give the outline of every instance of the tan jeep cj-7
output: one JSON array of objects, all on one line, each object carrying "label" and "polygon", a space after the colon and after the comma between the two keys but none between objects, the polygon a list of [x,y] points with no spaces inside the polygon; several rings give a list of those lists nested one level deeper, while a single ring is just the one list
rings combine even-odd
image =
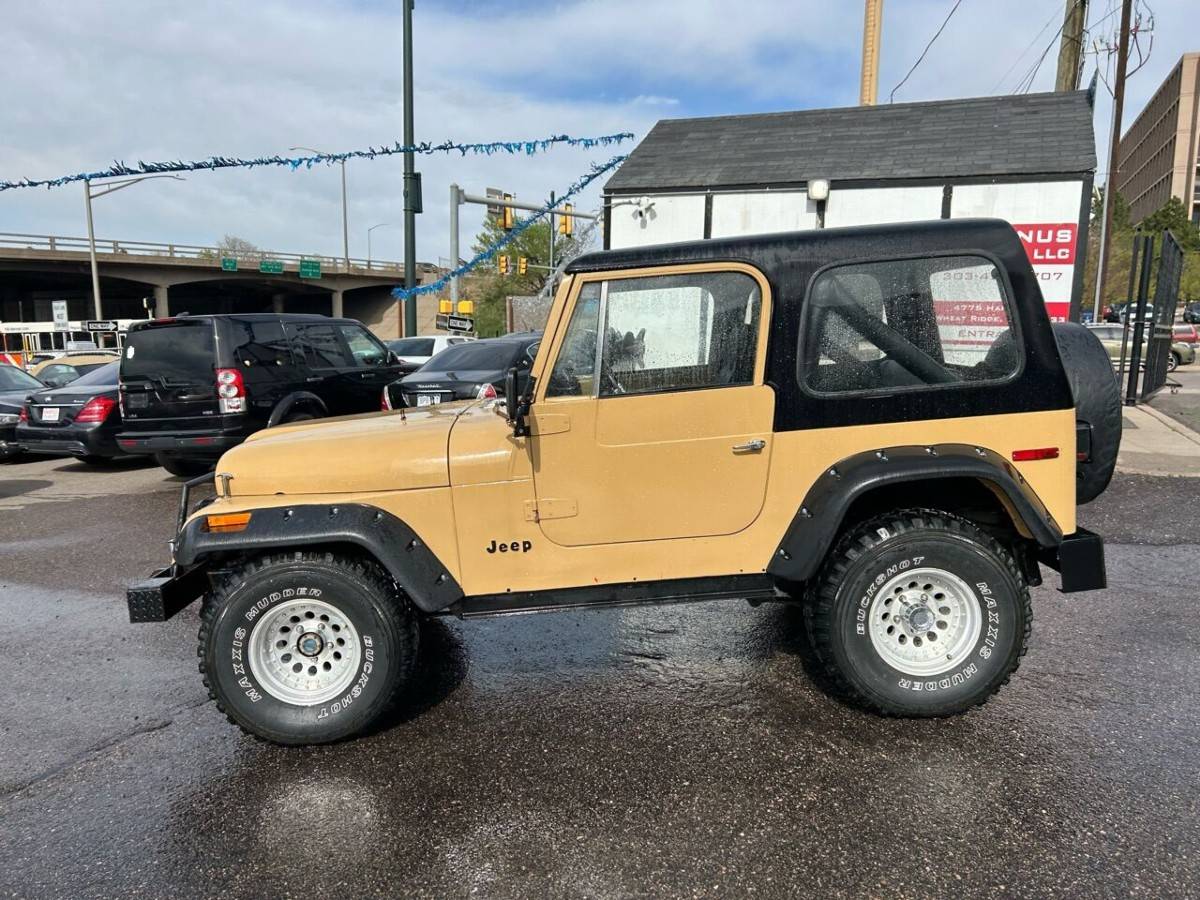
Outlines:
[{"label": "tan jeep cj-7", "polygon": [[[1076,507],[1103,492],[1112,474],[1120,436],[1120,403],[1106,352],[1080,325],[1050,325],[1033,271],[1012,228],[999,220],[963,220],[725,239],[589,254],[573,262],[559,290],[532,368],[510,372],[505,397],[278,427],[257,433],[221,458],[215,473],[185,485],[171,567],[127,592],[132,622],[165,620],[201,595],[200,668],[218,707],[247,732],[284,744],[334,741],[366,728],[395,700],[413,672],[421,616],[475,616],[577,607],[734,598],[802,603],[812,647],[839,692],[870,711],[901,716],[942,716],[981,704],[1011,677],[1032,627],[1029,586],[1041,583],[1040,563],[1059,571],[1064,592],[1105,587],[1103,541],[1076,525]],[[216,500],[191,510],[188,489],[215,478]]]}]

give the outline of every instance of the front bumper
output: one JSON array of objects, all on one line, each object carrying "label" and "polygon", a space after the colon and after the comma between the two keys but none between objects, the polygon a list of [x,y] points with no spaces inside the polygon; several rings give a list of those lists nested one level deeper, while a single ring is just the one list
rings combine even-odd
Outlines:
[{"label": "front bumper", "polygon": [[1057,547],[1039,549],[1039,561],[1061,574],[1061,592],[1068,593],[1106,589],[1107,583],[1103,537],[1080,527],[1074,534],[1066,535]]}]

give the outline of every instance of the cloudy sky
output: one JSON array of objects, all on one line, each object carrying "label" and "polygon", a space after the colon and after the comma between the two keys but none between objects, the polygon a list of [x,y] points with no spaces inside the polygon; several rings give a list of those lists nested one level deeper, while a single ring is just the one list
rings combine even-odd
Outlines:
[{"label": "cloudy sky", "polygon": [[[0,179],[51,177],[125,161],[284,154],[294,145],[337,151],[394,142],[402,136],[400,0],[105,0],[9,0],[4,9],[4,51],[0,56]],[[632,131],[640,137],[660,118],[850,105],[857,103],[862,4],[824,0],[588,0],[584,2],[418,0],[416,8],[416,127],[418,140],[486,141]],[[336,255],[341,253],[340,186],[336,167],[307,171],[259,170],[192,173],[182,183],[163,179],[96,201],[97,237],[207,244],[233,233],[267,249]],[[897,102],[1007,93],[1030,81],[1035,92],[1053,87],[1063,0],[964,0],[923,63],[896,94]],[[538,202],[616,151],[564,149],[536,157],[421,157],[426,213],[418,218],[418,253],[426,261],[447,256],[448,185],[454,180],[472,192],[496,185]],[[953,6],[953,0],[886,0],[879,99],[884,103]],[[1151,61],[1129,82],[1126,125],[1185,51],[1200,49],[1197,0],[1150,0],[1156,26]],[[365,256],[368,225],[402,222],[401,161],[397,158],[349,164],[351,255]],[[82,186],[0,193],[0,232],[84,235]],[[1112,37],[1118,21],[1116,0],[1091,0],[1090,20],[1095,37]],[[390,226],[373,232],[376,258],[401,258],[402,230]],[[1111,106],[1102,87],[1096,115],[1098,141],[1105,141]],[[482,220],[479,207],[464,209],[464,245]],[[1098,60],[1090,55],[1085,82]]]}]

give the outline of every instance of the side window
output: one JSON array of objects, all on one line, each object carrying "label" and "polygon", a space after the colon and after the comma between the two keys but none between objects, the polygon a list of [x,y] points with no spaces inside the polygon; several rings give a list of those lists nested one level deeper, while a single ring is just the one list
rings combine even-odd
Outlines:
[{"label": "side window", "polygon": [[685,274],[614,280],[607,283],[599,396],[604,397],[622,394],[662,392],[750,384],[753,380],[761,302],[758,283],[747,274],[731,272]]},{"label": "side window", "polygon": [[383,345],[360,326],[343,324],[337,326],[346,342],[356,365],[360,367],[378,367],[384,365],[387,360],[387,352]]},{"label": "side window", "polygon": [[334,328],[333,324],[315,323],[289,324],[285,327],[296,354],[311,368],[329,368],[350,367],[354,364]]},{"label": "side window", "polygon": [[993,263],[983,257],[961,256],[886,261],[838,266],[819,273],[808,290],[800,336],[799,373],[803,385],[818,393],[886,391],[932,385],[1004,381],[1018,372],[1022,351],[1013,334],[1012,308],[999,272]]},{"label": "side window", "polygon": [[601,288],[597,282],[583,284],[547,387],[546,396],[589,396],[593,394]]},{"label": "side window", "polygon": [[234,338],[238,344],[235,350],[235,356],[239,363],[246,367],[262,366],[275,367],[290,366],[294,364],[291,351],[281,323],[277,320],[248,322],[232,322]]}]

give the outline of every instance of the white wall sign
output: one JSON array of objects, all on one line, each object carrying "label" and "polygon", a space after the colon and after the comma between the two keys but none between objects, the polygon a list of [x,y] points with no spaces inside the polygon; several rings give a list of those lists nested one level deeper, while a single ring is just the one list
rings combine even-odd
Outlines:
[{"label": "white wall sign", "polygon": [[52,314],[55,332],[70,332],[70,327],[67,303],[65,300],[54,300],[52,303]]}]

